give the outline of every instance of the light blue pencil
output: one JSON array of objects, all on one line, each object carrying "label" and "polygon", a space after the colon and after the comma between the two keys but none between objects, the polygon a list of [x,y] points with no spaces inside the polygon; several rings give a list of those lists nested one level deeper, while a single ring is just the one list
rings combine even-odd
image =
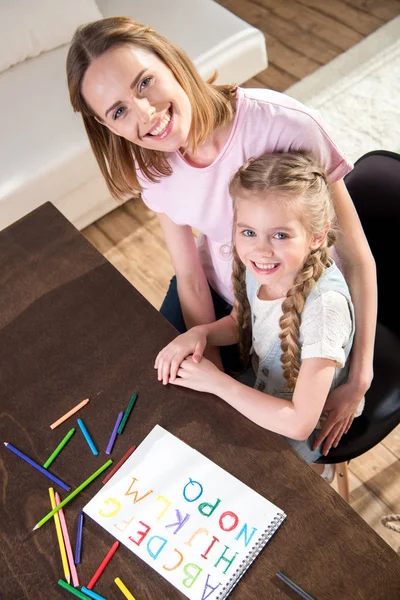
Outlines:
[{"label": "light blue pencil", "polygon": [[80,428],[91,450],[94,455],[98,455],[98,451],[86,428],[86,427],[83,422],[82,419],[78,418],[77,421]]},{"label": "light blue pencil", "polygon": [[82,586],[81,589],[81,591],[91,598],[92,598],[96,600],[106,600],[106,598],[89,589],[84,586]]}]

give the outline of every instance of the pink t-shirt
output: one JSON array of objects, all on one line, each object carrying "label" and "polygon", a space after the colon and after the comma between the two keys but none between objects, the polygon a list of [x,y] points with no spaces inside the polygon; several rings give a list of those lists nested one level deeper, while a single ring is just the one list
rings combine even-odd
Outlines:
[{"label": "pink t-shirt", "polygon": [[240,166],[250,158],[259,156],[265,153],[304,150],[313,152],[329,175],[332,183],[344,177],[353,167],[335,145],[321,124],[318,113],[288,96],[272,90],[238,88],[236,110],[233,127],[229,138],[224,147],[212,164],[206,167],[196,167],[189,164],[179,152],[169,154],[168,159],[173,171],[171,176],[161,178],[157,184],[139,177],[143,187],[142,198],[146,205],[155,212],[166,214],[175,224],[192,226],[201,232],[197,242],[202,264],[209,283],[229,304],[233,304],[233,293],[231,281],[231,256],[229,250],[232,234],[233,211],[228,189],[230,179]]}]

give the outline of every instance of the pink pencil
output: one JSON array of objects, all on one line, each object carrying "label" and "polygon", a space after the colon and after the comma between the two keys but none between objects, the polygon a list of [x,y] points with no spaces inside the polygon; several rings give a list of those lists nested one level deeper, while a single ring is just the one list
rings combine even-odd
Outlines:
[{"label": "pink pencil", "polygon": [[[63,536],[70,570],[73,584],[74,587],[79,587],[80,585],[75,564],[69,535],[66,522],[64,513],[62,507],[58,512]],[[56,505],[59,505],[61,501],[59,494],[56,491],[55,495]]]}]

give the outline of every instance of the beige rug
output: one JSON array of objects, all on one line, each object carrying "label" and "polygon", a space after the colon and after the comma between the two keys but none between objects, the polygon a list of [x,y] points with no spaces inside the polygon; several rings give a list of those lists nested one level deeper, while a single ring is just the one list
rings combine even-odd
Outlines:
[{"label": "beige rug", "polygon": [[306,104],[319,110],[326,127],[336,144],[353,162],[365,153],[372,150],[383,149],[400,153],[400,16],[385,25],[343,54],[286,90],[286,93]]}]

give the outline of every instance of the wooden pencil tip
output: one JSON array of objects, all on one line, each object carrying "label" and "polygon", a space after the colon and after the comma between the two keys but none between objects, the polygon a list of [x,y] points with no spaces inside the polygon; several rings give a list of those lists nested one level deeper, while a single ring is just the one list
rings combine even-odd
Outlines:
[{"label": "wooden pencil tip", "polygon": [[8,442],[4,442],[4,445],[7,446],[8,446],[9,443]]},{"label": "wooden pencil tip", "polygon": [[34,528],[31,530],[33,531],[37,530],[39,528],[37,523]]}]

